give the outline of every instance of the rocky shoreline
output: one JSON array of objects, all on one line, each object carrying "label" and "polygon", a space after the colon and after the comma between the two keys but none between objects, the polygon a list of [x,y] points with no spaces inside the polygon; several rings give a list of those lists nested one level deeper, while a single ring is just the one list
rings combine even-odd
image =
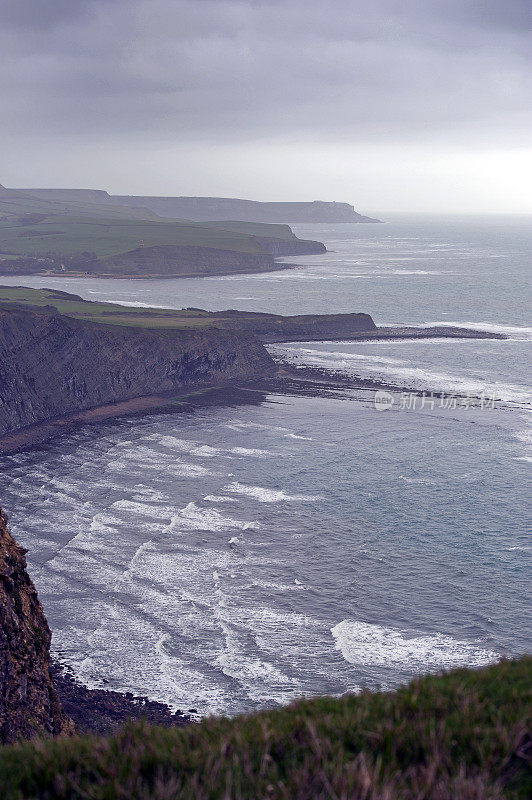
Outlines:
[{"label": "rocky shoreline", "polygon": [[77,277],[135,279],[194,278],[248,274],[254,274],[284,270],[293,268],[293,264],[275,261],[277,258],[295,256],[319,254],[327,252],[325,245],[319,241],[297,239],[277,239],[269,237],[252,237],[259,252],[241,252],[212,247],[167,245],[144,246],[101,259],[80,257],[71,259],[57,255],[39,257],[27,255],[1,259],[0,266],[5,276],[34,275],[45,277]]},{"label": "rocky shoreline", "polygon": [[6,436],[31,426],[50,423],[84,413],[91,414],[100,407],[136,401],[149,406],[155,398],[183,395],[215,385],[225,385],[234,381],[244,381],[275,372],[275,365],[265,348],[252,333],[240,330],[222,330],[211,327],[164,331],[108,324],[101,324],[51,312],[9,306],[0,308],[0,378],[3,386],[0,401],[0,436]]},{"label": "rocky shoreline", "polygon": [[[119,325],[97,324],[56,313],[55,309],[32,308],[14,304],[0,308],[0,355],[3,389],[0,405],[0,456],[41,445],[59,434],[71,432],[81,425],[101,423],[115,418],[147,413],[189,411],[204,405],[250,402],[257,391],[270,392],[268,381],[276,374],[278,380],[315,381],[331,383],[331,374],[311,368],[275,363],[263,344],[296,341],[354,341],[439,338],[504,339],[502,334],[455,327],[377,327],[368,314],[306,315],[292,317],[236,311],[206,312],[199,309],[187,309],[188,319],[208,317],[216,326],[170,330],[151,330]],[[371,381],[362,381],[364,388],[404,389]],[[333,382],[351,387],[354,379],[335,375]],[[48,353],[55,354],[51,362]]]},{"label": "rocky shoreline", "polygon": [[190,715],[196,712],[194,708],[188,709],[188,714],[178,710],[174,712],[164,704],[145,697],[138,697],[129,692],[123,693],[105,689],[90,689],[77,681],[69,667],[52,658],[50,672],[54,687],[64,712],[74,722],[76,734],[108,734],[118,730],[126,721],[143,719],[152,724],[168,727],[180,727],[194,722]]},{"label": "rocky shoreline", "polygon": [[210,272],[187,271],[177,274],[171,274],[159,272],[147,273],[107,272],[80,270],[63,270],[59,265],[55,268],[49,267],[42,269],[35,268],[25,260],[17,260],[21,263],[4,261],[0,264],[5,270],[10,263],[12,268],[0,275],[0,281],[2,277],[25,276],[64,278],[130,279],[139,280],[166,280],[170,278],[197,278],[220,277],[244,274],[258,274],[266,272],[281,271],[294,268],[293,264],[275,261],[262,266],[258,265],[252,269],[248,266],[239,269],[222,267]]},{"label": "rocky shoreline", "polygon": [[98,425],[117,420],[146,414],[163,413],[194,413],[196,409],[214,406],[227,405],[258,404],[264,400],[267,390],[256,381],[244,382],[237,385],[207,387],[189,394],[152,395],[135,398],[127,401],[99,406],[86,411],[61,417],[18,430],[0,437],[0,457],[39,447],[58,436],[71,433],[85,425]]},{"label": "rocky shoreline", "polygon": [[[396,327],[388,327],[376,326],[372,329],[354,330],[343,331],[341,326],[328,325],[330,335],[325,335],[318,327],[303,329],[299,331],[279,329],[273,331],[269,330],[262,333],[260,329],[255,330],[256,335],[265,343],[285,343],[301,341],[354,341],[432,339],[436,338],[467,339],[492,339],[503,340],[507,338],[504,334],[452,326],[441,326],[419,327],[412,326]],[[321,333],[321,335],[310,337],[314,333]],[[351,315],[337,315],[337,317],[347,317]]]}]

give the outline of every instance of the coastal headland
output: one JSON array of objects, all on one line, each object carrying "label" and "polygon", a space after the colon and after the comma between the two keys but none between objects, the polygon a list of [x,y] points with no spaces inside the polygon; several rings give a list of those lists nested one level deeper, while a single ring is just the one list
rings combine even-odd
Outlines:
[{"label": "coastal headland", "polygon": [[7,275],[34,275],[155,278],[160,277],[195,277],[259,272],[289,268],[276,262],[279,257],[325,253],[325,245],[318,241],[299,239],[293,232],[282,213],[279,219],[261,221],[248,216],[217,219],[176,218],[176,214],[160,214],[141,204],[123,204],[107,195],[108,201],[102,203],[99,193],[82,190],[30,190],[7,189],[0,185],[0,273]]},{"label": "coastal headland", "polygon": [[3,386],[0,399],[0,453],[4,454],[34,445],[77,426],[156,409],[186,410],[199,403],[212,402],[213,391],[222,402],[238,392],[240,403],[268,390],[259,380],[300,380],[304,376],[275,363],[264,344],[277,342],[329,340],[358,340],[449,337],[454,338],[505,338],[500,334],[445,326],[400,328],[378,327],[368,313],[286,316],[233,310],[214,312],[190,308],[182,310],[134,307],[86,301],[80,297],[55,290],[0,286],[0,378]]}]

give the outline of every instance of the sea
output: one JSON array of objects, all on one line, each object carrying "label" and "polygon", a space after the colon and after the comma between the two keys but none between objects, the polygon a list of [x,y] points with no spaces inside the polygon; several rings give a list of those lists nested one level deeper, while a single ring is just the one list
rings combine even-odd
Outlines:
[{"label": "sea", "polygon": [[[284,260],[295,266],[280,272],[195,279],[148,280],[0,277],[0,284],[56,287],[88,298],[141,306],[227,308],[286,313],[369,312],[378,325],[459,325],[505,334],[505,340],[434,339],[355,342],[295,342],[269,346],[273,356],[297,367],[317,367],[330,377],[330,387],[316,394],[271,390],[260,403],[198,407],[194,413],[147,414],[82,428],[40,447],[0,459],[0,497],[15,536],[28,549],[27,562],[53,633],[53,651],[87,686],[129,691],[199,715],[236,713],[284,704],[304,696],[394,687],[420,674],[463,666],[478,666],[532,650],[530,519],[531,404],[530,217],[393,215],[382,224],[293,225],[297,236],[325,241],[328,253]],[[381,402],[364,381],[381,383]],[[363,379],[360,388],[346,388],[345,377]]]}]

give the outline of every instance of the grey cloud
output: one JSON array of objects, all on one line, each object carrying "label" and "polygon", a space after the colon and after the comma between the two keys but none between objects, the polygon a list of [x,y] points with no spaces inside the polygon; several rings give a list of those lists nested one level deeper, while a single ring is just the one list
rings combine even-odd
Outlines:
[{"label": "grey cloud", "polygon": [[123,0],[0,0],[0,19],[3,26],[11,26],[21,29],[37,30],[51,28],[88,17],[95,7],[122,1]]},{"label": "grey cloud", "polygon": [[372,2],[301,0],[251,2],[199,0],[90,0],[10,3],[0,1],[0,18],[5,17],[0,40],[6,63],[0,75],[4,129],[15,133],[37,124],[43,135],[110,137],[138,136],[170,141],[298,137],[359,142],[404,140],[414,138],[518,143],[526,137],[528,14],[527,3],[467,0],[439,2],[376,0]]}]

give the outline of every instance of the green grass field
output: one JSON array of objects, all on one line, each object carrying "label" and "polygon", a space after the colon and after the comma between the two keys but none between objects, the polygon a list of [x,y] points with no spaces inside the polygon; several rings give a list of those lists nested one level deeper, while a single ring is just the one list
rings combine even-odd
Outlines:
[{"label": "green grass field", "polygon": [[116,324],[134,327],[178,329],[190,327],[203,327],[213,325],[216,321],[207,311],[195,310],[180,310],[130,307],[111,303],[87,301],[74,295],[52,289],[34,289],[26,287],[0,286],[0,304],[21,304],[35,307],[52,307],[62,314],[87,321],[110,324]]},{"label": "green grass field", "polygon": [[248,253],[263,253],[254,236],[287,240],[295,237],[288,225],[239,222],[212,222],[199,224],[183,220],[164,219],[141,209],[100,204],[64,203],[6,193],[0,196],[0,259],[27,256],[40,257],[50,254],[68,257],[84,252],[95,253],[98,258],[116,255],[136,249],[142,242],[145,247],[165,245],[199,246]]},{"label": "green grass field", "polygon": [[532,657],[525,657],[479,670],[458,670],[442,676],[424,677],[395,692],[305,700],[284,708],[231,719],[214,717],[184,728],[167,729],[132,723],[113,737],[89,737],[25,743],[0,750],[0,780],[4,800],[27,798],[90,800],[315,800],[524,800],[532,796],[530,745]]}]

